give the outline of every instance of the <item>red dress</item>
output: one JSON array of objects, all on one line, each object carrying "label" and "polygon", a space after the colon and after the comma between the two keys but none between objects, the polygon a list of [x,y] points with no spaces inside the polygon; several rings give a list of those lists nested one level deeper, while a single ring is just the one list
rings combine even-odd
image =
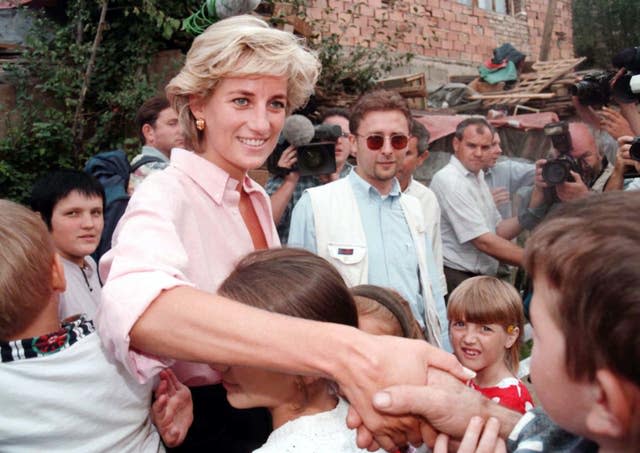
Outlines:
[{"label": "red dress", "polygon": [[533,408],[533,401],[525,385],[518,379],[514,377],[508,377],[500,381],[496,386],[486,387],[480,387],[472,381],[468,382],[469,386],[477,390],[490,399],[504,406],[517,411],[523,413]]}]

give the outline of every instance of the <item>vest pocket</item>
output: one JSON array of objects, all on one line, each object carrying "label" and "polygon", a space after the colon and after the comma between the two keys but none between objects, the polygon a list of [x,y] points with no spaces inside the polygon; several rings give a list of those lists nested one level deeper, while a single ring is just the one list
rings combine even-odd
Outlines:
[{"label": "vest pocket", "polygon": [[334,259],[339,261],[344,264],[356,264],[361,262],[366,255],[366,246],[347,244],[329,243],[328,248],[329,256]]},{"label": "vest pocket", "polygon": [[367,283],[366,254],[367,250],[366,246],[341,243],[327,243],[329,260],[343,277],[347,286],[351,287],[360,284]]}]

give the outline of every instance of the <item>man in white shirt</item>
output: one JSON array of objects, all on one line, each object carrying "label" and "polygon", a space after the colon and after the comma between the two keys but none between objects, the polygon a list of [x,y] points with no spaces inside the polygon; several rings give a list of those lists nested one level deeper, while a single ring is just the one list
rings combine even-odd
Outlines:
[{"label": "man in white shirt", "polygon": [[483,167],[485,163],[485,156],[491,149],[495,131],[483,117],[471,117],[461,122],[457,127],[453,141],[454,155],[446,166],[435,174],[431,186],[438,199],[442,212],[441,226],[442,234],[444,267],[449,293],[465,279],[478,275],[496,275],[500,261],[515,265],[520,265],[523,257],[523,249],[509,241],[521,231],[517,218],[502,219],[494,203],[492,195],[484,179]]},{"label": "man in white shirt", "polygon": [[447,291],[445,275],[443,270],[442,243],[440,225],[441,213],[437,198],[431,189],[414,179],[413,175],[416,169],[424,164],[429,155],[428,146],[430,137],[430,133],[423,124],[414,119],[411,126],[411,136],[406,156],[398,171],[397,176],[402,192],[417,198],[422,206],[427,234],[431,242],[435,262],[441,274],[441,281],[444,295]]}]

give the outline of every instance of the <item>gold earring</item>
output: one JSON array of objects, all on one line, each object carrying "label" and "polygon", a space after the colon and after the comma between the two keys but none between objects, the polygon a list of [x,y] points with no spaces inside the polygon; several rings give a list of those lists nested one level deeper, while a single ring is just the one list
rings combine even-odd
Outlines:
[{"label": "gold earring", "polygon": [[197,118],[195,122],[196,128],[197,130],[202,131],[205,129],[205,120],[202,118]]}]

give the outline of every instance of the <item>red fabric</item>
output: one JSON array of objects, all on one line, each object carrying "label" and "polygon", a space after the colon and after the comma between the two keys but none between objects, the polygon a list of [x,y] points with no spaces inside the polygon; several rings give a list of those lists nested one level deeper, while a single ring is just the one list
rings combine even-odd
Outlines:
[{"label": "red fabric", "polygon": [[[482,388],[477,385],[473,381],[469,381],[469,386],[477,390],[488,398],[508,408],[524,413],[533,407],[533,400],[525,385],[519,379],[514,378],[503,381],[498,386]],[[504,384],[508,382],[508,386]]]},{"label": "red fabric", "polygon": [[[510,116],[489,120],[494,127],[502,127],[506,126],[525,130],[542,129],[546,123],[558,121],[558,115],[554,112],[543,112]],[[454,133],[456,128],[459,123],[471,115],[426,115],[414,118],[426,127],[430,134],[430,143]]]},{"label": "red fabric", "polygon": [[508,63],[508,59],[504,59],[499,63],[493,63],[492,59],[491,58],[487,60],[482,64],[489,70],[494,70],[506,67]]}]

